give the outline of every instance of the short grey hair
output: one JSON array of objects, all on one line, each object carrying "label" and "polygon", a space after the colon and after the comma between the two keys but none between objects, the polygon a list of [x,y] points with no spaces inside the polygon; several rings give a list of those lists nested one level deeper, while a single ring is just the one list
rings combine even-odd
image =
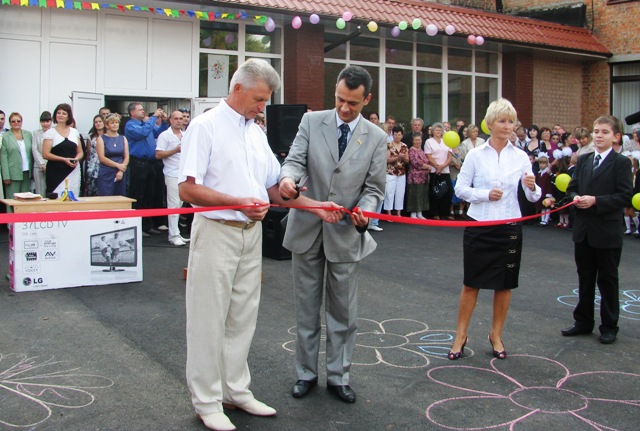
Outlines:
[{"label": "short grey hair", "polygon": [[419,122],[423,126],[424,126],[424,122],[421,118],[417,117],[411,120],[411,125],[412,125]]},{"label": "short grey hair", "polygon": [[435,128],[439,128],[443,130],[444,130],[444,126],[442,122],[436,122],[431,126],[432,130],[437,129]]},{"label": "short grey hair", "polygon": [[264,60],[252,58],[243,63],[233,75],[230,84],[229,92],[231,93],[236,84],[240,84],[246,88],[253,88],[258,82],[264,82],[272,92],[277,91],[281,86],[280,77],[276,70],[272,67],[270,63]]}]

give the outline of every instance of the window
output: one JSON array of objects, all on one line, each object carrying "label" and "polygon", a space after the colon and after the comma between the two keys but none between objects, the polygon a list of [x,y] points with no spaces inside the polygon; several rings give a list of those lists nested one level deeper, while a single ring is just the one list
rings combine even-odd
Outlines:
[{"label": "window", "polygon": [[624,133],[631,133],[635,125],[627,125],[624,121],[625,117],[640,111],[640,62],[630,62],[628,63],[614,64],[612,67],[612,114],[623,121],[624,129]]}]

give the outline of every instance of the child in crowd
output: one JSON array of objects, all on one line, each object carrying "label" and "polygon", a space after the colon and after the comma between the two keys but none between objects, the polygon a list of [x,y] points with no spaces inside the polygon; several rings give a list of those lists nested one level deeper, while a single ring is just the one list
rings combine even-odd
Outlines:
[{"label": "child in crowd", "polygon": [[553,198],[553,191],[552,174],[549,167],[549,158],[547,153],[542,152],[538,154],[536,161],[538,164],[538,171],[535,172],[536,184],[538,184],[542,191],[540,200],[536,204],[536,210],[538,214],[541,214],[540,226],[545,227],[549,224],[550,214],[550,210],[549,206],[544,206],[543,202],[547,198]]},{"label": "child in crowd", "polygon": [[[563,145],[562,149],[556,149],[554,152],[555,163],[554,172],[554,178],[557,178],[560,174],[569,174],[570,159],[573,154],[573,152],[570,147],[564,147]],[[569,209],[566,209],[559,211],[559,221],[554,227],[566,229],[569,225]],[[556,187],[554,187],[554,197],[556,203],[560,203],[566,196],[566,192],[561,191]]]},{"label": "child in crowd", "polygon": [[[625,235],[629,235],[634,234],[635,238],[640,238],[640,221],[634,207],[630,206],[624,209],[625,214],[624,219],[626,228]],[[634,195],[640,192],[640,179],[638,175],[639,167],[640,151],[634,151],[626,155],[631,159],[634,185]]]}]

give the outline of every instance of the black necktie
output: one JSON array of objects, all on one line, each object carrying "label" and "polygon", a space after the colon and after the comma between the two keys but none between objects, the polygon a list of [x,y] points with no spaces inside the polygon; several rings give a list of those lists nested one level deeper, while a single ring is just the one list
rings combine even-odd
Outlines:
[{"label": "black necktie", "polygon": [[339,152],[339,159],[341,158],[346,148],[348,141],[349,125],[345,123],[344,123],[339,127],[341,134],[338,141],[339,148],[338,146]]},{"label": "black necktie", "polygon": [[600,164],[601,156],[600,154],[597,154],[594,159],[593,168],[594,171],[598,168]]}]

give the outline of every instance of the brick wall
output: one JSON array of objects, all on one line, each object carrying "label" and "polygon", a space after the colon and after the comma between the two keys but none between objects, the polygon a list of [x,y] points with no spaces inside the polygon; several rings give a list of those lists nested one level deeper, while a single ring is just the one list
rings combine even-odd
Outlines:
[{"label": "brick wall", "polygon": [[300,29],[296,30],[288,26],[284,26],[284,53],[283,57],[284,65],[283,70],[284,104],[307,104],[310,110],[324,110],[324,30],[322,26],[304,26]]},{"label": "brick wall", "polygon": [[535,57],[533,61],[534,72],[533,83],[533,123],[541,127],[545,126],[551,128],[557,123],[562,124],[566,130],[570,130],[577,126],[583,125],[583,116],[582,112],[583,106],[583,69],[582,65],[573,61],[565,61],[561,59],[551,58]]},{"label": "brick wall", "polygon": [[534,65],[533,58],[530,54],[516,53],[505,53],[503,56],[503,69],[502,94],[506,99],[510,100],[516,109],[520,122],[527,126],[533,123],[533,87]]},{"label": "brick wall", "polygon": [[598,40],[610,49],[610,51],[616,55],[631,54],[640,54],[640,2],[636,1],[618,4],[607,5],[605,0],[594,0],[594,16],[591,9],[591,3],[587,1],[587,16],[589,29],[591,28],[593,15],[594,17],[593,23],[594,33]]},{"label": "brick wall", "polygon": [[611,112],[610,101],[610,75],[609,64],[602,62],[584,65],[582,69],[582,93],[583,97],[582,104],[582,124],[591,130],[592,123],[598,116],[607,115]]}]

